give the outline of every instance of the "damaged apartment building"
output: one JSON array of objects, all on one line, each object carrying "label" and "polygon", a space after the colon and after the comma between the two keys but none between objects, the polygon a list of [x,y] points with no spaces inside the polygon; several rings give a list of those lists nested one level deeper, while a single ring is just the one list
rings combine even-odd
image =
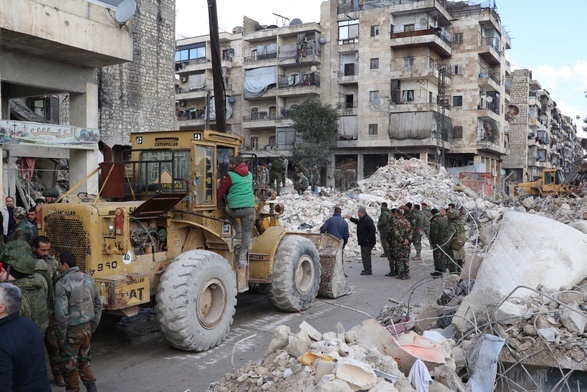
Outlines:
[{"label": "damaged apartment building", "polygon": [[[511,96],[516,79],[505,54],[512,43],[492,2],[473,4],[440,0],[331,0],[322,2],[320,23],[302,23],[303,12],[284,26],[260,25],[245,16],[243,24],[220,36],[227,98],[231,105],[230,130],[244,137],[243,150],[269,159],[287,154],[297,138],[289,115],[305,97],[314,96],[335,107],[339,115],[338,136],[329,167],[324,169],[323,184],[340,186],[349,181],[341,173],[352,173],[351,182],[366,178],[393,158],[418,158],[432,165],[443,165],[457,178],[476,172],[488,181],[488,193],[503,189],[505,177],[512,180],[514,167],[507,159],[513,149],[526,151],[521,159],[529,177],[548,165],[564,165],[579,148],[574,124],[569,121],[554,134],[567,132],[568,138],[549,146],[544,162],[540,139],[542,127],[532,125],[534,120],[550,122],[554,100],[549,98],[548,120],[544,118],[542,102],[528,112],[525,100],[513,100]],[[214,126],[213,115],[207,115],[206,107],[212,87],[209,36],[200,36],[177,41],[176,64],[177,115],[179,127],[197,129]],[[512,121],[522,122],[524,140],[514,139]],[[538,149],[531,144],[530,129],[536,130]],[[558,159],[558,148],[566,149],[565,159]],[[570,120],[556,109],[558,118]]]},{"label": "damaged apartment building", "polygon": [[[130,131],[169,130],[175,128],[173,76],[175,5],[173,0],[82,0],[70,1],[48,0],[4,0],[0,17],[0,63],[1,97],[0,142],[2,146],[2,189],[4,196],[15,196],[18,205],[29,207],[43,190],[57,185],[63,191],[83,178],[97,167],[102,158],[97,149],[98,139],[112,145],[128,145]],[[97,178],[80,187],[78,191],[97,192]]]}]

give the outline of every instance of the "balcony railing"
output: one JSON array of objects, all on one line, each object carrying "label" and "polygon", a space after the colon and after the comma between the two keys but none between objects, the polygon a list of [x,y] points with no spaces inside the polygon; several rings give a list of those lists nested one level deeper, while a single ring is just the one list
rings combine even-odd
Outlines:
[{"label": "balcony railing", "polygon": [[390,39],[399,38],[417,36],[433,34],[441,39],[450,47],[452,47],[452,39],[451,34],[444,30],[438,31],[435,27],[428,24],[418,24],[407,29],[403,26],[392,26],[392,30],[390,33]]},{"label": "balcony railing", "polygon": [[251,116],[243,116],[243,121],[267,121],[273,120],[277,119],[275,113],[259,112],[255,112],[257,113],[252,113]]},{"label": "balcony railing", "polygon": [[272,59],[276,59],[277,57],[277,53],[269,53],[267,54],[257,54],[252,56],[248,56],[244,57],[244,61],[245,63],[250,62],[255,62]]}]

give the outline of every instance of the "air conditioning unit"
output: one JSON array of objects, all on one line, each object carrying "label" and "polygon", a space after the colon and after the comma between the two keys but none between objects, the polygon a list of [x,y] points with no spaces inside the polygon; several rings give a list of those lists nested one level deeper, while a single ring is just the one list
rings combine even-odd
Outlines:
[{"label": "air conditioning unit", "polygon": [[185,107],[186,105],[186,101],[179,101],[179,106],[181,107]]},{"label": "air conditioning unit", "polygon": [[188,79],[187,78],[186,76],[182,76],[181,78],[181,82],[184,83],[186,83]]}]

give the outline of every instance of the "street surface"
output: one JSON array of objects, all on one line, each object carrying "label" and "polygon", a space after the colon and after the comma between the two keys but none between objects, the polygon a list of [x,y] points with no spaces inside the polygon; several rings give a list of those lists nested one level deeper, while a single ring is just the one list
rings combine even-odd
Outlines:
[{"label": "street surface", "polygon": [[[93,361],[91,365],[97,380],[98,390],[107,392],[160,391],[173,392],[203,392],[209,389],[211,383],[219,380],[227,373],[232,373],[248,361],[261,360],[276,327],[283,324],[288,325],[293,333],[298,333],[300,324],[305,321],[322,333],[335,331],[339,321],[347,330],[367,319],[366,313],[375,319],[385,304],[390,304],[387,298],[394,298],[412,304],[426,303],[440,295],[442,279],[431,279],[432,265],[432,256],[429,250],[423,251],[424,261],[411,261],[411,280],[404,281],[384,276],[389,270],[387,260],[373,255],[373,276],[361,276],[362,265],[359,259],[343,263],[353,294],[336,299],[319,299],[304,313],[284,313],[275,309],[263,294],[247,293],[239,294],[237,308],[233,325],[226,339],[221,345],[202,353],[183,352],[169,346],[158,331],[153,309],[144,309],[135,317],[123,320],[117,327],[96,333],[92,340]],[[59,388],[52,384],[53,390],[62,392],[65,388]]]}]

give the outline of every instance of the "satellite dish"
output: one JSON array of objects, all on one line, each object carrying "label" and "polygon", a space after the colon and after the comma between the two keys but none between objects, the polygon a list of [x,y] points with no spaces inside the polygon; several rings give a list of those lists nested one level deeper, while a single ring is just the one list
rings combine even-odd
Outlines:
[{"label": "satellite dish", "polygon": [[323,37],[322,36],[319,40],[320,45],[321,44],[325,44],[327,42],[325,38]]},{"label": "satellite dish", "polygon": [[316,72],[317,68],[316,66],[311,66],[310,70],[312,71],[310,72]]},{"label": "satellite dish", "polygon": [[136,11],[137,6],[135,0],[123,0],[116,9],[114,18],[121,25],[125,23],[133,17]]},{"label": "satellite dish", "polygon": [[487,96],[486,99],[486,101],[490,103],[493,102],[493,97],[489,96]]},{"label": "satellite dish", "polygon": [[294,18],[290,23],[290,25],[301,25],[302,23],[301,19],[297,18]]},{"label": "satellite dish", "polygon": [[236,98],[232,96],[228,97],[228,102],[230,103],[234,103],[236,102]]},{"label": "satellite dish", "polygon": [[501,176],[505,176],[506,175],[506,171],[504,169],[500,169],[500,172]]}]

